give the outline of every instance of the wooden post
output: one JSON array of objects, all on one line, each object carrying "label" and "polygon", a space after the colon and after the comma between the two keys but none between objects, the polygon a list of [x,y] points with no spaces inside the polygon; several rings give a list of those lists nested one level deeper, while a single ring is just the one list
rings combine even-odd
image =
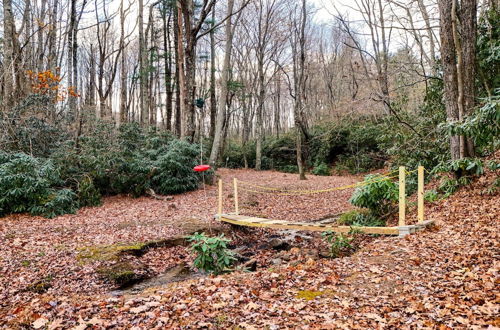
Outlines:
[{"label": "wooden post", "polygon": [[418,170],[418,219],[418,223],[423,223],[424,219],[424,167],[419,165]]},{"label": "wooden post", "polygon": [[223,193],[222,188],[223,190],[223,184],[221,179],[219,179],[219,188],[218,205],[218,210],[219,220],[221,220],[222,216],[223,204],[222,197]]},{"label": "wooden post", "polygon": [[236,215],[239,215],[238,195],[237,179],[235,178],[233,179],[234,187],[234,199],[235,211]]},{"label": "wooden post", "polygon": [[405,179],[405,168],[406,167],[403,166],[399,167],[399,222],[398,226],[405,226],[405,216],[406,206]]}]

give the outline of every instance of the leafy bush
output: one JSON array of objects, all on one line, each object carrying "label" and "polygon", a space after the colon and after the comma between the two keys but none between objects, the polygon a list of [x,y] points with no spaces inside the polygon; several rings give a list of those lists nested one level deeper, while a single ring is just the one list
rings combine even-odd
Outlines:
[{"label": "leafy bush", "polygon": [[285,165],[280,167],[277,169],[281,172],[290,173],[297,173],[299,172],[298,167],[297,165]]},{"label": "leafy bush", "polygon": [[434,202],[438,200],[439,196],[438,192],[435,190],[428,190],[430,191],[426,191],[424,195],[424,200],[428,202]]},{"label": "leafy bush", "polygon": [[378,174],[365,176],[364,182],[368,182],[366,185],[356,188],[350,200],[350,203],[357,207],[369,209],[375,217],[384,217],[393,210],[395,203],[398,199],[398,185],[388,179],[383,179],[384,177]]},{"label": "leafy bush", "polygon": [[434,168],[433,173],[444,173],[453,172],[457,178],[465,176],[482,175],[484,172],[484,165],[482,160],[474,158],[463,158],[456,160],[450,160],[442,163],[438,166]]},{"label": "leafy bush", "polygon": [[61,182],[58,170],[51,161],[39,159],[22,153],[10,154],[2,152],[0,155],[0,215],[4,215],[12,213],[22,213],[27,212],[33,215],[40,215],[51,218],[64,213],[73,213],[77,208],[76,196],[70,189],[61,189],[57,188]]},{"label": "leafy bush", "polygon": [[460,187],[460,183],[458,180],[447,177],[445,177],[441,182],[438,189],[444,196],[446,198],[448,197],[457,191]]},{"label": "leafy bush", "polygon": [[363,226],[372,227],[385,226],[385,221],[373,215],[369,210],[365,209],[359,210],[354,210],[343,213],[339,218],[337,222],[341,225],[351,226],[356,227]]},{"label": "leafy bush", "polygon": [[[476,148],[484,154],[488,151],[492,151],[500,147],[500,141],[498,138],[500,135],[500,125],[497,124],[500,122],[500,95],[490,98],[483,106],[478,109],[471,115],[461,122],[444,123],[441,127],[445,128],[450,136],[457,135],[463,135],[472,138],[475,144]],[[500,94],[500,89],[496,92]]]},{"label": "leafy bush", "polygon": [[84,177],[78,184],[78,188],[77,193],[80,207],[87,206],[99,206],[101,203],[101,194],[95,186],[91,178],[89,177]]},{"label": "leafy bush", "polygon": [[330,231],[326,231],[322,235],[330,245],[330,256],[335,258],[340,256],[343,251],[352,249],[352,245],[350,244],[353,239],[343,234],[337,234]]},{"label": "leafy bush", "polygon": [[228,270],[233,264],[236,259],[233,252],[228,249],[227,245],[231,240],[225,238],[223,234],[216,237],[209,237],[202,233],[196,233],[188,237],[188,241],[191,242],[191,250],[195,255],[194,266],[199,269],[209,273],[220,274]]},{"label": "leafy bush", "polygon": [[325,176],[329,176],[330,174],[330,170],[327,164],[323,163],[319,163],[313,168],[312,172],[314,175]]},{"label": "leafy bush", "polygon": [[165,150],[153,163],[153,172],[151,180],[151,187],[157,192],[161,194],[171,194],[180,193],[196,189],[200,181],[200,175],[193,171],[193,167],[197,165],[197,160],[199,147],[182,140],[174,140],[166,146]]}]

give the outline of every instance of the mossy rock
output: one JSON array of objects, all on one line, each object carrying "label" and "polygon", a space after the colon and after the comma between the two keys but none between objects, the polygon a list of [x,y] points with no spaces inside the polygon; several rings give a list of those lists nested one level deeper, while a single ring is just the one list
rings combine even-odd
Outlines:
[{"label": "mossy rock", "polygon": [[138,256],[144,254],[147,249],[147,243],[135,243],[133,244],[117,244],[111,245],[91,246],[77,249],[79,250],[77,257],[78,260],[90,260],[103,261],[118,260],[120,256],[126,254]]},{"label": "mossy rock", "polygon": [[49,289],[52,287],[52,276],[48,276],[31,284],[27,286],[25,290],[28,291],[40,294],[44,293]]},{"label": "mossy rock", "polygon": [[135,266],[128,262],[120,262],[113,265],[101,267],[97,271],[104,279],[111,282],[115,284],[119,287],[125,287],[132,284],[142,280],[146,277],[139,272],[143,268],[140,266]]}]

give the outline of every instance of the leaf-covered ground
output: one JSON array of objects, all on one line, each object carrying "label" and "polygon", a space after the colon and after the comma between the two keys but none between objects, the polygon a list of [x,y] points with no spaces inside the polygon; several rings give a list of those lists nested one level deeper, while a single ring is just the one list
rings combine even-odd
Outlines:
[{"label": "leaf-covered ground", "polygon": [[[82,260],[81,253],[90,247],[157,240],[175,236],[183,231],[182,224],[194,217],[216,225],[212,218],[216,210],[216,188],[212,187],[174,197],[172,201],[143,198],[136,199],[120,196],[106,199],[102,207],[81,209],[76,215],[68,215],[49,220],[27,216],[12,216],[0,219],[0,324],[7,327],[62,328],[110,327],[165,328],[199,327],[220,328],[263,328],[304,327],[323,328],[412,327],[459,328],[499,326],[499,251],[500,195],[484,195],[485,188],[494,180],[494,173],[489,173],[472,185],[443,201],[436,202],[428,206],[427,213],[437,224],[436,228],[401,239],[394,237],[380,237],[365,242],[359,251],[349,257],[334,259],[310,258],[301,252],[302,247],[291,250],[292,260],[281,265],[266,265],[264,259],[256,272],[248,273],[238,272],[216,277],[203,277],[151,289],[139,296],[127,297],[111,295],[112,286],[96,274],[97,267],[110,260]],[[339,213],[349,208],[348,198],[353,190],[343,190],[321,195],[295,197],[263,195],[240,192],[242,213],[268,216],[273,218],[311,220]],[[274,186],[317,189],[347,185],[360,180],[356,177],[311,177],[305,182],[298,182],[295,175],[272,172],[258,172],[247,170],[220,170],[225,186],[225,210],[232,210],[232,178]],[[186,247],[151,249],[139,259],[153,275],[189,259]],[[268,230],[254,230],[249,232],[234,232],[234,239],[241,240],[263,241],[273,233]],[[35,292],[32,285],[42,283],[42,293]],[[274,257],[263,252],[258,258]]]}]

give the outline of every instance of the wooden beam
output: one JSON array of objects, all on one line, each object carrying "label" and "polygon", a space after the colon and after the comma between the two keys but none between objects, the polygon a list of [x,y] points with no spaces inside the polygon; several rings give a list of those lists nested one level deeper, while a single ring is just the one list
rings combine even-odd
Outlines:
[{"label": "wooden beam", "polygon": [[258,218],[254,218],[254,217],[243,220],[239,220],[237,216],[223,214],[221,218],[222,221],[238,225],[263,228],[286,229],[297,230],[318,231],[322,232],[329,231],[340,233],[348,233],[353,229],[358,230],[364,233],[371,234],[400,235],[398,227],[361,227],[339,226],[318,225],[318,224],[290,222],[279,220],[271,220],[271,222],[264,222],[264,220],[270,221],[268,219]]},{"label": "wooden beam", "polygon": [[238,197],[238,192],[237,179],[235,178],[233,179],[234,189],[234,198],[235,212],[238,216],[239,212]]},{"label": "wooden beam", "polygon": [[417,191],[418,199],[418,223],[423,223],[424,219],[424,167],[419,165],[418,170],[418,193]]},{"label": "wooden beam", "polygon": [[405,181],[405,168],[406,167],[403,166],[399,167],[399,226],[405,226],[405,222],[406,202]]},{"label": "wooden beam", "polygon": [[219,183],[218,188],[219,186],[218,203],[218,210],[219,220],[223,219],[222,218],[223,202],[222,198],[223,192],[223,190],[222,192],[223,186],[222,179],[219,179]]}]

